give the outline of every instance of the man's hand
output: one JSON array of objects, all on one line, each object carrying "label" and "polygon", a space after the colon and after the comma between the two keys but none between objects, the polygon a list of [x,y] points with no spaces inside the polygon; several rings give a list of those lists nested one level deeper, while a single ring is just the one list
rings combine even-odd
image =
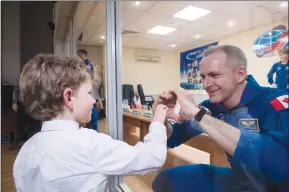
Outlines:
[{"label": "man's hand", "polygon": [[170,108],[172,109],[168,109],[167,113],[167,117],[168,119],[172,119],[176,121],[180,120],[179,119],[179,115],[175,114],[174,109],[175,108]]},{"label": "man's hand", "polygon": [[14,112],[18,112],[18,106],[15,102],[13,105],[12,103],[12,108]]},{"label": "man's hand", "polygon": [[190,94],[185,90],[181,88],[179,88],[175,90],[174,93],[177,97],[177,99],[179,103],[181,106],[181,112],[179,120],[182,119],[189,120],[193,120],[200,109],[199,108],[194,99],[192,94]]},{"label": "man's hand", "polygon": [[271,84],[271,88],[277,88],[277,84]]},{"label": "man's hand", "polygon": [[160,104],[166,105],[169,108],[173,108],[176,103],[176,95],[171,92],[173,91],[166,91],[164,92],[158,96],[158,97],[152,106],[152,112],[155,113],[156,107]]},{"label": "man's hand", "polygon": [[168,108],[164,105],[162,104],[158,104],[160,105],[157,105],[152,121],[153,122],[159,122],[165,124],[166,116]]}]

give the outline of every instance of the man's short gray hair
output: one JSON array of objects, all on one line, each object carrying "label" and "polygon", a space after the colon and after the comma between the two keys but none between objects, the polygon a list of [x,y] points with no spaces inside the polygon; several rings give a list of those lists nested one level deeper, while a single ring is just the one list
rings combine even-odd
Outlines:
[{"label": "man's short gray hair", "polygon": [[235,46],[229,45],[216,45],[218,46],[213,46],[209,48],[209,49],[204,52],[204,57],[205,57],[213,53],[218,52],[224,52],[227,56],[228,58],[226,64],[228,64],[228,59],[230,62],[230,64],[235,66],[238,67],[242,66],[247,67],[247,59],[243,51],[239,48]]}]

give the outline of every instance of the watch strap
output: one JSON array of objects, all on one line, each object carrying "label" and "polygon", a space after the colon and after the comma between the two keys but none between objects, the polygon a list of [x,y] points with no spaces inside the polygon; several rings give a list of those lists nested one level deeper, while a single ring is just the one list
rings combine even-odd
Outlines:
[{"label": "watch strap", "polygon": [[209,113],[208,112],[206,109],[202,108],[200,108],[199,112],[196,114],[195,119],[196,121],[200,122],[204,115]]}]

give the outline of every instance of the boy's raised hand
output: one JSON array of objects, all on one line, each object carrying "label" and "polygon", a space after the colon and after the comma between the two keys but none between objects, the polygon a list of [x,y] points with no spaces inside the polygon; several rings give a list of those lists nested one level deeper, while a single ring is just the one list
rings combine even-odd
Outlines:
[{"label": "boy's raised hand", "polygon": [[156,106],[154,114],[152,121],[153,122],[159,122],[164,124],[165,122],[168,109],[168,107],[162,104],[160,104]]},{"label": "boy's raised hand", "polygon": [[154,114],[155,112],[155,111],[158,105],[162,104],[167,106],[169,108],[173,108],[176,103],[176,95],[174,94],[170,94],[174,91],[163,91],[165,92],[161,93],[155,101],[152,107],[152,110]]}]

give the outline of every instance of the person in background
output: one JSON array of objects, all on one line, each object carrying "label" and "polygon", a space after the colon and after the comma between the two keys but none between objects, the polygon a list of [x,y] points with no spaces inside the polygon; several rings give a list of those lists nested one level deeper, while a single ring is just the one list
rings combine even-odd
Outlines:
[{"label": "person in background", "polygon": [[[288,77],[289,59],[289,50],[288,48],[284,48],[279,51],[279,55],[280,61],[274,64],[270,70],[267,76],[269,82],[272,88],[277,88],[282,90],[286,90],[289,88],[288,85]],[[273,77],[274,72],[276,74],[276,78],[274,82]]]},{"label": "person in background", "polygon": [[157,170],[165,163],[167,152],[166,142],[167,138],[166,129],[164,123],[166,119],[167,107],[161,104],[157,106],[156,110],[149,128],[149,132],[144,138],[143,142],[139,142],[134,146],[129,145],[125,142],[119,140],[115,140],[108,135],[100,133],[90,129],[80,127],[79,124],[89,122],[91,118],[91,110],[95,100],[90,94],[92,86],[91,77],[88,72],[82,61],[77,58],[71,57],[59,57],[52,55],[38,55],[33,58],[24,66],[20,79],[20,96],[21,100],[27,109],[27,112],[36,119],[43,121],[41,131],[29,139],[23,146],[17,156],[13,168],[13,173],[16,189],[19,192],[106,192],[108,187],[108,183],[110,176],[116,176],[139,175],[147,174]]},{"label": "person in background", "polygon": [[[92,95],[96,101],[98,101],[100,97],[98,91],[98,87],[99,89],[100,82],[95,79],[99,79],[97,78],[94,72],[94,67],[92,63],[88,58],[88,55],[86,50],[84,49],[79,49],[77,52],[77,54],[89,69],[90,71],[90,75],[91,75],[93,80],[93,84]],[[88,127],[93,129],[97,131],[98,131],[98,112],[96,102],[93,106],[92,110],[91,119],[90,123],[89,123]]]},{"label": "person in background", "polygon": [[40,128],[41,124],[40,121],[38,121],[34,119],[25,112],[25,108],[19,99],[20,92],[19,87],[19,78],[18,78],[15,85],[14,86],[12,104],[12,110],[17,113],[17,128],[14,140],[14,142],[9,149],[10,150],[19,149],[28,138],[28,131],[31,130],[38,132]]}]

